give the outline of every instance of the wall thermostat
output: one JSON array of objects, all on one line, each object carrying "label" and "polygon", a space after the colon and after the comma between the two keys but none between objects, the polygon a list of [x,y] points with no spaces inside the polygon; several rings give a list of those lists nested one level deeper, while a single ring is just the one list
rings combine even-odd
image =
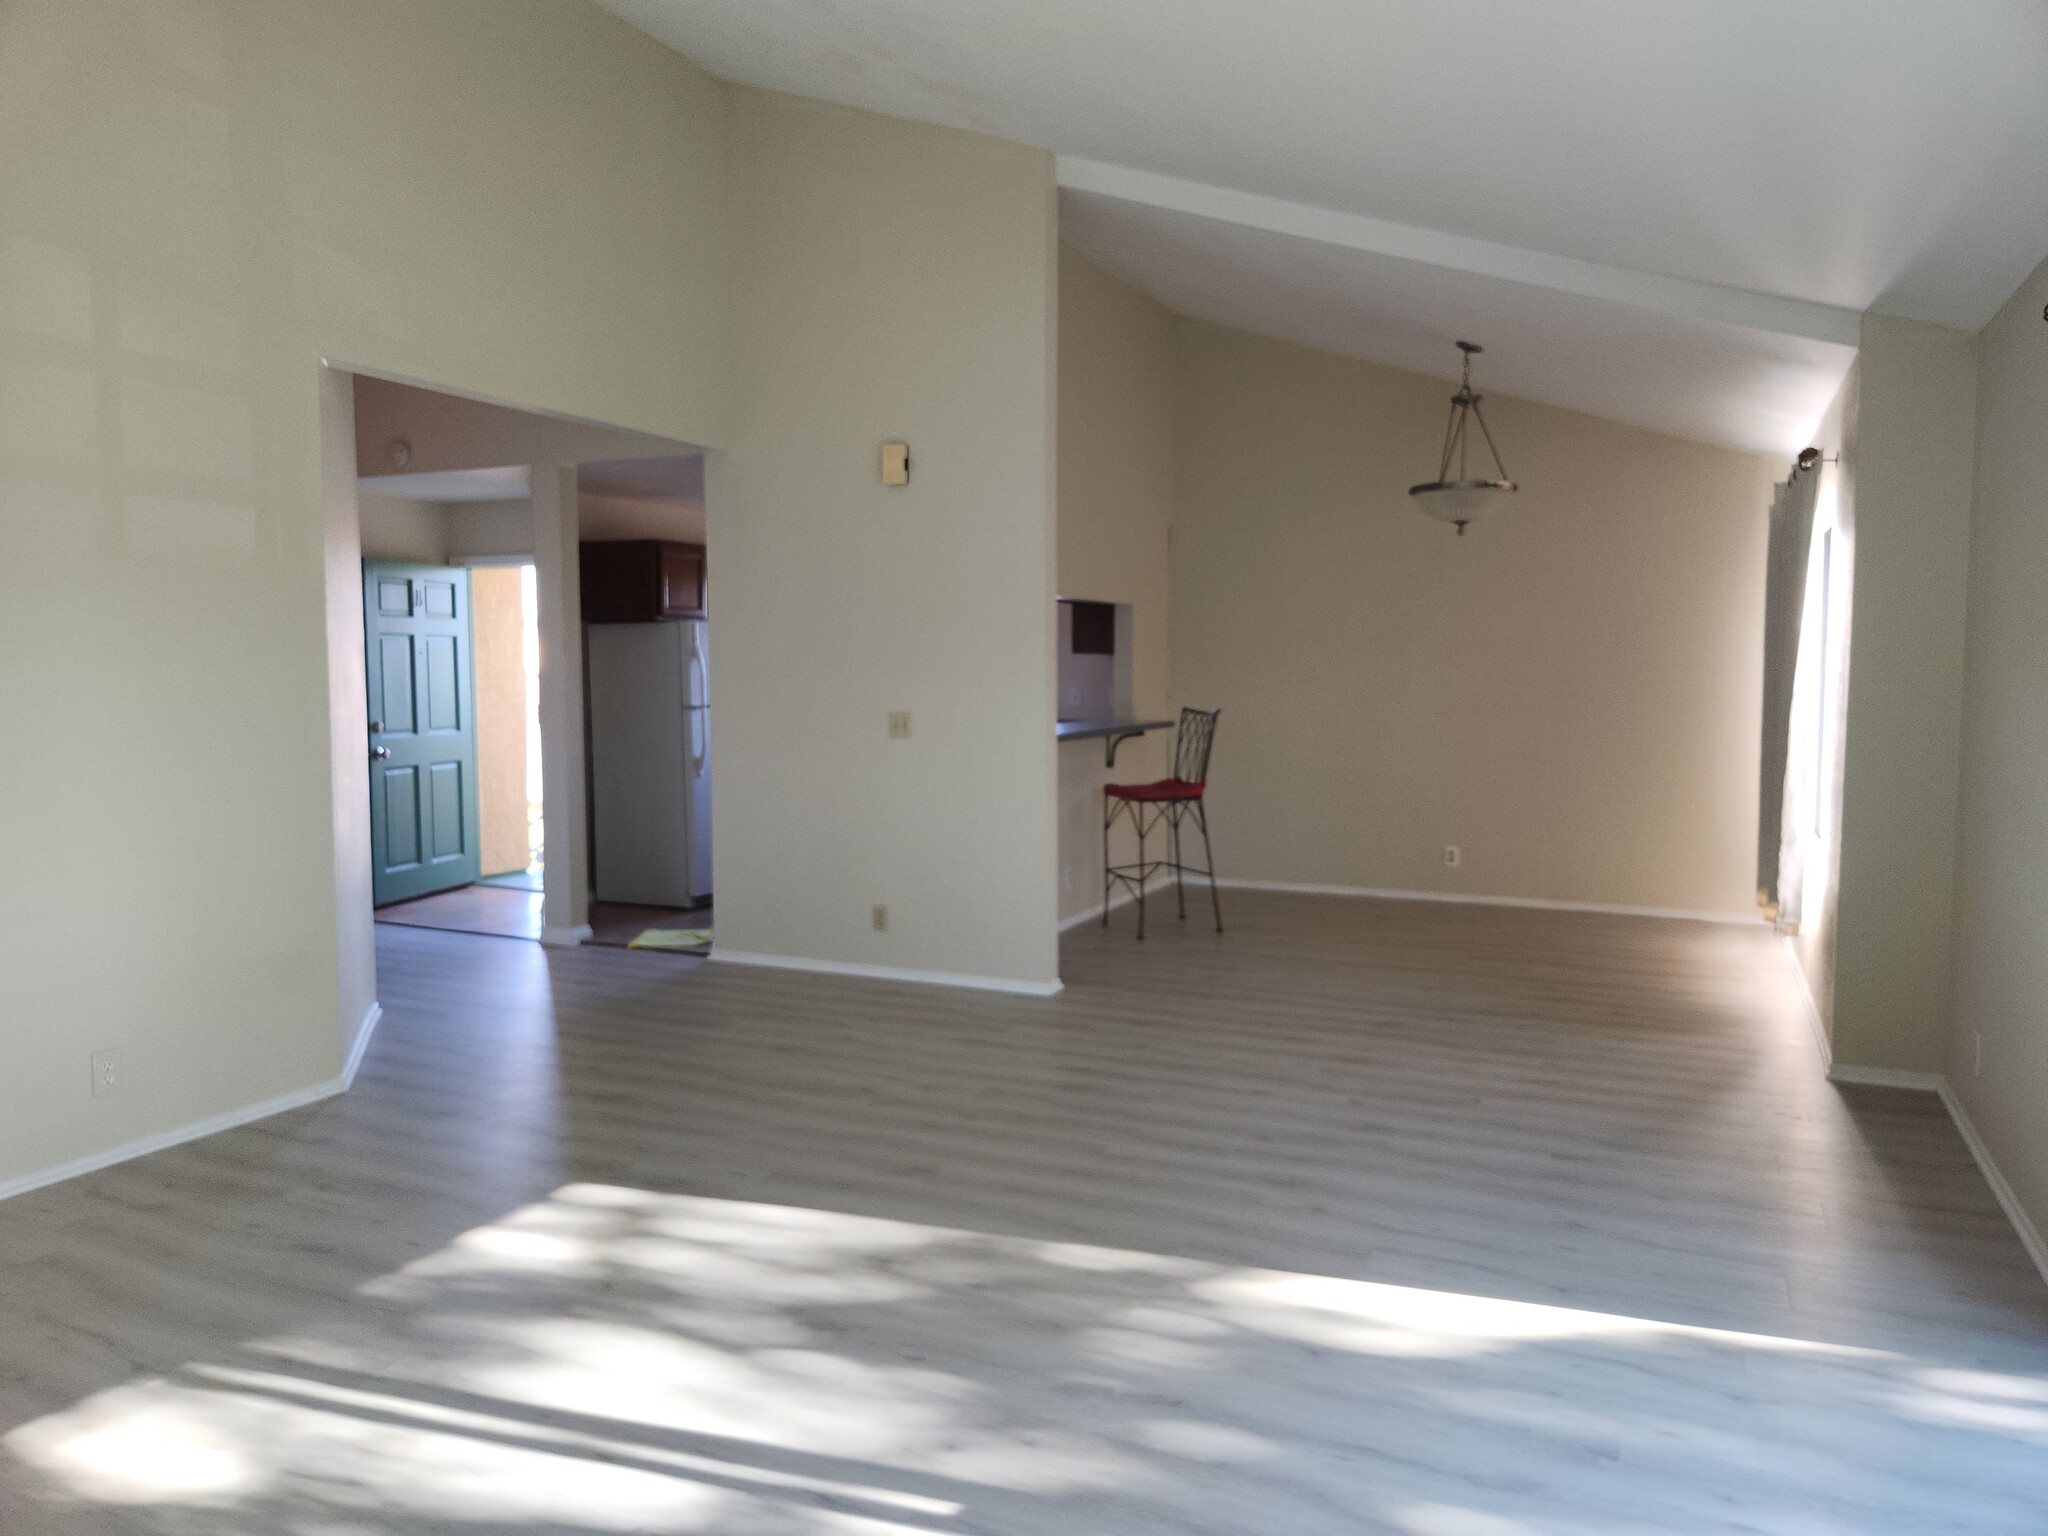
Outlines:
[{"label": "wall thermostat", "polygon": [[909,461],[907,441],[890,441],[882,444],[880,467],[882,483],[887,486],[903,486],[909,483]]}]

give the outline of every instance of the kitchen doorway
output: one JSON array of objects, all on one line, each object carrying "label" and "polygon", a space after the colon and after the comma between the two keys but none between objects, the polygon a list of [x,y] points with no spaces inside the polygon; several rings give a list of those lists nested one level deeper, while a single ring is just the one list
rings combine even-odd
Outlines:
[{"label": "kitchen doorway", "polygon": [[[430,638],[386,637],[367,573],[364,611],[372,784],[391,804],[373,803],[371,849],[376,922],[564,944],[661,948],[700,955],[709,947],[709,717],[704,660],[708,581],[704,542],[703,455],[638,434],[556,419],[360,374],[352,382],[358,539],[366,573],[388,567],[404,579],[402,629],[427,596],[453,594],[454,612]],[[397,760],[418,744],[384,718],[380,685],[402,704],[414,696],[436,708],[434,742],[452,758],[414,771]]]}]

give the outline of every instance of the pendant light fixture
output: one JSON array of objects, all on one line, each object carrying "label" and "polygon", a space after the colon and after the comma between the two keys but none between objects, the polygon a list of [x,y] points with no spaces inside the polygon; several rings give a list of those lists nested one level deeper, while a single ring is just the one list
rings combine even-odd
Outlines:
[{"label": "pendant light fixture", "polygon": [[[1471,380],[1472,358],[1484,349],[1466,341],[1455,343],[1464,355],[1461,388],[1454,394],[1437,480],[1411,487],[1409,493],[1420,510],[1436,520],[1453,523],[1461,537],[1468,522],[1494,509],[1506,506],[1506,497],[1518,489],[1508,478],[1480,409],[1481,396],[1473,391]],[[1474,422],[1495,465],[1496,478],[1471,478],[1468,468],[1468,425]],[[1455,466],[1457,478],[1451,478]]]}]

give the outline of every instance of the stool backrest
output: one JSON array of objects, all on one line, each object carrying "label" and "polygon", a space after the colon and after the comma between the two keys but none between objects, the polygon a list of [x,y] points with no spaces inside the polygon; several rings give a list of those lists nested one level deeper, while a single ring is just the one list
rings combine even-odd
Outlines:
[{"label": "stool backrest", "polygon": [[1174,762],[1173,777],[1180,782],[1194,784],[1205,783],[1215,727],[1221,709],[1205,711],[1184,707],[1180,714]]}]

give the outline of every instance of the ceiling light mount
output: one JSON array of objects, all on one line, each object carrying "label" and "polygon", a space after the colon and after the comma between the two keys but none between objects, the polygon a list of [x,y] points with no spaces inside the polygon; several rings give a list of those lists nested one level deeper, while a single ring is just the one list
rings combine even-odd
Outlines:
[{"label": "ceiling light mount", "polygon": [[[1490,510],[1506,505],[1505,497],[1517,490],[1516,484],[1509,480],[1480,408],[1481,396],[1472,389],[1472,358],[1484,350],[1479,345],[1460,340],[1455,344],[1464,355],[1460,388],[1453,396],[1437,480],[1411,487],[1409,493],[1425,516],[1454,524],[1461,537],[1468,522]],[[1474,422],[1496,469],[1494,478],[1474,478],[1468,464],[1469,432]]]}]

